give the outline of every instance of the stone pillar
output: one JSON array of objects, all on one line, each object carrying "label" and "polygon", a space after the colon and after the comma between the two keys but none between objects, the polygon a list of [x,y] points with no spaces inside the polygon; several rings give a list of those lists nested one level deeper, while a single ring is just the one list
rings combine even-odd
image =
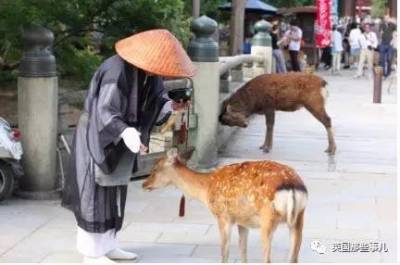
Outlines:
[{"label": "stone pillar", "polygon": [[234,67],[230,70],[231,80],[233,82],[242,82],[243,80],[243,69],[242,65],[237,65],[239,66]]},{"label": "stone pillar", "polygon": [[271,29],[271,24],[265,20],[259,20],[255,25],[256,34],[252,40],[251,55],[260,56],[264,58],[264,64],[259,63],[255,63],[253,70],[254,76],[260,75],[266,73],[272,73],[272,44],[271,37],[269,33]]},{"label": "stone pillar", "polygon": [[193,77],[194,97],[193,110],[197,117],[197,128],[194,133],[190,135],[191,141],[196,148],[191,160],[189,161],[188,165],[197,170],[206,171],[216,166],[217,162],[217,132],[219,108],[219,71],[218,44],[210,37],[217,28],[217,22],[206,16],[201,16],[192,22],[191,29],[195,36],[191,41],[188,48],[188,53],[197,69],[196,75]]},{"label": "stone pillar", "polygon": [[230,92],[229,79],[229,71],[227,71],[227,72],[221,75],[220,78],[220,92],[223,93],[228,93]]},{"label": "stone pillar", "polygon": [[42,27],[34,26],[24,31],[23,35],[24,51],[19,69],[18,86],[18,121],[22,136],[22,143],[24,151],[22,162],[25,174],[20,181],[20,190],[16,193],[22,197],[32,199],[49,199],[58,197],[57,187],[56,160],[57,125],[58,107],[58,80],[56,74],[56,64],[55,57],[52,55],[51,48],[54,38],[53,33],[49,30]]},{"label": "stone pillar", "polygon": [[373,86],[373,103],[381,103],[382,95],[382,86],[383,68],[380,66],[378,66],[373,69],[373,81],[374,79]]},{"label": "stone pillar", "polygon": [[249,63],[251,62],[247,63],[244,63],[243,66],[243,77],[247,79],[251,79],[253,76],[253,63]]}]

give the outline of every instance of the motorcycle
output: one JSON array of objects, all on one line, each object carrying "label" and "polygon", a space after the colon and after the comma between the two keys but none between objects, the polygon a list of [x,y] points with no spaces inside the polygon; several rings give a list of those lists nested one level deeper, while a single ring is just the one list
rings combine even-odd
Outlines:
[{"label": "motorcycle", "polygon": [[17,128],[13,128],[6,120],[0,117],[0,201],[4,200],[11,196],[13,192],[17,187],[19,178],[23,175],[23,171],[22,166],[20,162],[23,152],[21,142],[21,133]]}]

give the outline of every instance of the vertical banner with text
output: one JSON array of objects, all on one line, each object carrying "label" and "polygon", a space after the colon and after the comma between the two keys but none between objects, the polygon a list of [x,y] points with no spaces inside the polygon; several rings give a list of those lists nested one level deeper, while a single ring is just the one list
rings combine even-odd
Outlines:
[{"label": "vertical banner with text", "polygon": [[332,0],[316,0],[316,15],[315,28],[316,32],[315,34],[316,42],[316,46],[319,48],[323,48],[329,45],[331,40],[331,14]]},{"label": "vertical banner with text", "polygon": [[332,18],[332,23],[337,25],[339,22],[338,5],[338,0],[332,0],[332,8],[331,12]]}]

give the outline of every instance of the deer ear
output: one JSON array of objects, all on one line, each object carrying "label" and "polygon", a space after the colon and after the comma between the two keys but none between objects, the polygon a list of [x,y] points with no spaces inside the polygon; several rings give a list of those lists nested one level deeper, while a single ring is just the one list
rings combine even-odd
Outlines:
[{"label": "deer ear", "polygon": [[226,100],[224,101],[223,102],[221,106],[221,109],[220,114],[224,114],[222,113],[226,112],[226,108],[227,104],[228,104]]},{"label": "deer ear", "polygon": [[226,112],[230,113],[231,111],[232,113],[232,108],[230,104],[227,104],[226,107]]},{"label": "deer ear", "polygon": [[178,156],[178,152],[176,148],[173,148],[167,151],[167,158],[168,162],[175,162],[175,161]]},{"label": "deer ear", "polygon": [[189,147],[187,151],[185,151],[179,155],[180,160],[185,161],[189,160],[193,154],[193,153],[195,149],[196,148],[192,146],[190,147]]}]

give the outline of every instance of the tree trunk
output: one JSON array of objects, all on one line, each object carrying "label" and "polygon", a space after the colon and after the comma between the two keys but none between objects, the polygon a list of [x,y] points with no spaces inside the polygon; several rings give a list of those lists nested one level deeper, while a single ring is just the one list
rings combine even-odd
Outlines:
[{"label": "tree trunk", "polygon": [[192,0],[192,17],[195,18],[199,17],[200,13],[200,0]]},{"label": "tree trunk", "polygon": [[343,13],[341,14],[342,16],[351,17],[355,17],[356,12],[355,8],[356,4],[356,1],[354,0],[341,0],[341,2]]},{"label": "tree trunk", "polygon": [[246,1],[242,0],[232,0],[231,12],[230,27],[230,54],[233,55],[241,54],[242,52],[242,44],[244,40],[244,23],[245,7]]},{"label": "tree trunk", "polygon": [[392,18],[393,17],[397,18],[397,0],[389,0],[388,9],[389,7],[389,14]]}]

